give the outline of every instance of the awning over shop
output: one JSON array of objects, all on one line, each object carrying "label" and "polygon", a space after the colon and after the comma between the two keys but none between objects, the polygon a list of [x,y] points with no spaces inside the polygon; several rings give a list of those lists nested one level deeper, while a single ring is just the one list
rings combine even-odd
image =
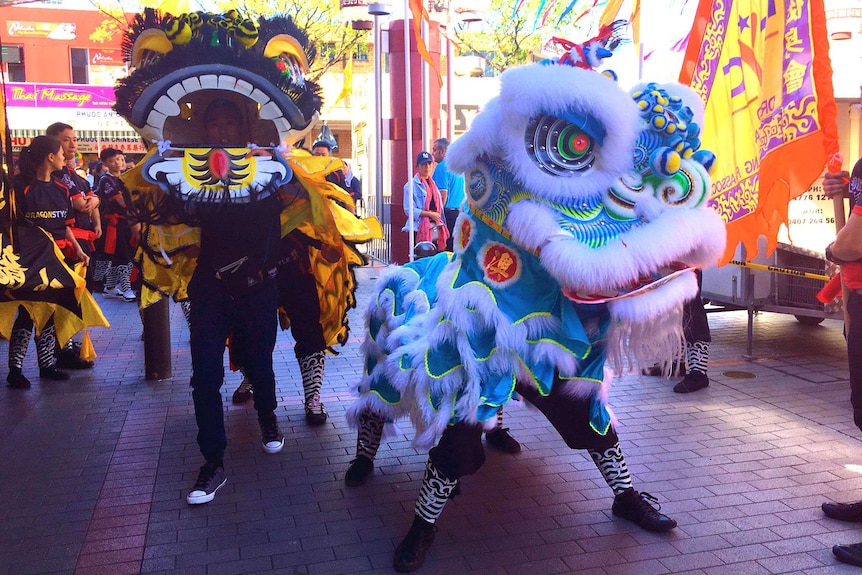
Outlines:
[{"label": "awning over shop", "polygon": [[[79,153],[97,154],[103,149],[111,147],[126,153],[146,153],[146,148],[140,136],[134,130],[76,130],[78,142],[78,149]],[[34,129],[11,129],[11,139],[13,152],[18,152],[23,147],[29,144],[35,137],[44,133],[43,131]]]}]

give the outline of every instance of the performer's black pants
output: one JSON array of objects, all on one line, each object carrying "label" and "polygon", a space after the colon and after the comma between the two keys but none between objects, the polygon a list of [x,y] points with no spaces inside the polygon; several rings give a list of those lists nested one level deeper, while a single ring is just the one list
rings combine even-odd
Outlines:
[{"label": "performer's black pants", "polygon": [[861,431],[862,429],[862,295],[859,290],[850,290],[846,304],[849,320],[849,325],[847,331],[847,346],[851,394],[851,402],[854,412],[854,421]]},{"label": "performer's black pants", "polygon": [[[516,383],[516,392],[525,400],[530,402],[544,414],[570,448],[603,451],[618,444],[618,436],[611,426],[604,435],[595,431],[589,424],[590,399],[569,396],[562,393],[563,382],[556,378],[550,395],[542,397],[533,386]],[[486,459],[481,439],[483,427],[460,422],[447,428],[438,443],[429,453],[430,460],[434,466],[450,480],[473,474],[480,469]]]},{"label": "performer's black pants", "polygon": [[685,304],[683,310],[683,328],[685,341],[688,343],[693,343],[697,341],[704,342],[711,342],[711,335],[706,312],[704,308],[701,291],[702,287],[702,272],[699,268],[696,272],[698,285],[698,289],[696,297]]},{"label": "performer's black pants", "polygon": [[444,208],[444,217],[449,234],[450,234],[446,244],[446,251],[453,251],[454,232],[457,219],[460,213],[460,209],[448,208]]},{"label": "performer's black pants", "polygon": [[245,371],[253,385],[254,406],[260,416],[273,412],[277,406],[272,358],[277,332],[277,283],[273,280],[267,280],[238,295],[229,293],[225,285],[204,267],[198,266],[188,287],[189,298],[193,303],[190,314],[191,353],[193,374],[191,380],[198,431],[197,439],[201,452],[208,462],[221,463],[227,443],[220,389],[224,378],[224,353],[226,337],[234,333],[240,341],[245,342],[243,352]]},{"label": "performer's black pants", "polygon": [[[281,258],[277,264],[278,305],[284,309],[290,321],[291,332],[296,342],[294,351],[297,358],[303,358],[326,350],[327,346],[320,321],[320,303],[315,279],[311,272],[307,245],[293,239],[296,234],[292,234],[282,239]],[[244,347],[247,343],[237,333],[231,335],[230,352],[231,362],[236,366],[244,368],[246,364]],[[249,375],[246,369],[245,376]]]},{"label": "performer's black pants", "polygon": [[277,277],[279,297],[279,305],[283,307],[290,320],[291,332],[296,342],[295,354],[298,359],[325,350],[327,346],[320,321],[320,303],[315,279],[310,269],[307,245],[300,241],[291,241],[292,235],[282,239],[281,258],[278,263],[278,273]]}]

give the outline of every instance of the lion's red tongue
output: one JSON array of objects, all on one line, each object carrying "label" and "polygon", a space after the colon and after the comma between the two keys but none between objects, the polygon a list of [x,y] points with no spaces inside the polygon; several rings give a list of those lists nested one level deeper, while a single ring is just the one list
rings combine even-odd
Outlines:
[{"label": "lion's red tongue", "polygon": [[230,164],[226,151],[219,149],[217,149],[212,151],[209,157],[209,163],[210,169],[214,176],[220,180],[225,179],[229,171]]},{"label": "lion's red tongue", "polygon": [[631,297],[652,291],[661,287],[677,277],[696,269],[681,262],[671,262],[650,275],[640,277],[626,286],[613,288],[597,293],[592,293],[565,288],[562,289],[563,295],[576,303],[589,304],[598,304]]}]

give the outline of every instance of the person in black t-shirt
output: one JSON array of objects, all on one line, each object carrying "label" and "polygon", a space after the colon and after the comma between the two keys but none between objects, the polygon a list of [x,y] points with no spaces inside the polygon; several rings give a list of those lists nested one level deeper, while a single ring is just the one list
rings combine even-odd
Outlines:
[{"label": "person in black t-shirt", "polygon": [[[188,287],[188,294],[191,302],[189,315],[192,369],[191,387],[198,430],[197,441],[205,462],[201,469],[198,481],[186,497],[189,504],[202,504],[213,500],[216,492],[226,481],[223,464],[227,442],[220,389],[224,379],[223,359],[226,339],[230,334],[247,343],[243,347],[244,368],[254,386],[253,399],[262,435],[262,447],[266,453],[279,453],[285,442],[274,412],[277,406],[272,358],[277,332],[278,287],[275,278],[279,252],[281,200],[276,192],[241,206],[197,205],[195,217],[200,228],[200,251],[194,273]],[[215,99],[209,103],[203,115],[207,137],[212,147],[240,145],[244,133],[240,110],[229,100]]]},{"label": "person in black t-shirt", "polygon": [[[22,149],[19,158],[20,174],[15,178],[14,187],[19,206],[18,212],[23,217],[42,227],[51,236],[67,258],[67,263],[78,261],[88,263],[89,257],[85,254],[71,229],[73,206],[81,210],[92,209],[96,205],[78,196],[70,200],[70,189],[52,175],[62,168],[65,162],[65,156],[58,139],[48,136],[37,136],[30,145]],[[30,382],[21,372],[34,325],[32,318],[24,307],[20,307],[12,331],[9,348],[9,373],[6,379],[9,387],[23,389],[30,388]],[[62,380],[68,379],[69,375],[57,368],[57,344],[53,320],[51,318],[36,338],[40,378]]]},{"label": "person in black t-shirt", "polygon": [[[74,199],[79,195],[87,201],[85,209],[74,208],[72,230],[82,249],[88,256],[92,256],[95,247],[94,242],[102,236],[102,227],[100,213],[98,209],[99,199],[95,197],[95,193],[88,181],[77,173],[74,168],[74,163],[77,150],[77,139],[74,128],[68,124],[57,122],[46,128],[46,135],[55,137],[60,142],[65,158],[65,164],[53,175],[70,189],[70,198]],[[91,270],[88,274],[88,288],[92,287]]]},{"label": "person in black t-shirt", "polygon": [[[314,143],[312,147],[312,155],[316,156],[331,157],[332,155],[332,146],[327,142],[322,140]],[[335,184],[348,191],[349,191],[343,171],[339,170],[336,170],[326,175],[326,180]]]},{"label": "person in black t-shirt", "polygon": [[[101,217],[98,208],[99,202],[87,180],[75,171],[74,166],[77,150],[77,139],[75,131],[71,125],[59,121],[50,125],[46,130],[46,135],[55,137],[60,143],[65,157],[65,163],[60,170],[54,172],[53,176],[65,185],[69,190],[69,196],[75,202],[80,196],[85,202],[82,208],[74,207],[71,228],[82,250],[90,257],[95,253],[95,243],[102,235]],[[58,355],[58,366],[67,369],[88,369],[94,366],[94,362],[80,358],[80,343],[70,340]],[[86,277],[88,289],[93,290],[94,282],[94,269],[88,265]]]}]

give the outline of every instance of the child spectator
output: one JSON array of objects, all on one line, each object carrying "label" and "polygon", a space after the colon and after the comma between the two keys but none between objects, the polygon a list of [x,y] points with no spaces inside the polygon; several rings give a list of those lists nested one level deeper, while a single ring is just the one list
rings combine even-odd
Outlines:
[{"label": "child spectator", "polygon": [[123,194],[124,187],[119,177],[126,165],[125,157],[121,151],[113,148],[105,148],[100,154],[100,160],[109,171],[98,180],[97,194],[102,201],[102,220],[104,227],[104,234],[99,246],[103,259],[97,262],[94,281],[104,280],[103,294],[122,297],[127,301],[136,301],[136,295],[131,286],[131,275],[133,267],[134,246],[133,242],[138,224],[130,225],[126,216],[126,204]]}]

